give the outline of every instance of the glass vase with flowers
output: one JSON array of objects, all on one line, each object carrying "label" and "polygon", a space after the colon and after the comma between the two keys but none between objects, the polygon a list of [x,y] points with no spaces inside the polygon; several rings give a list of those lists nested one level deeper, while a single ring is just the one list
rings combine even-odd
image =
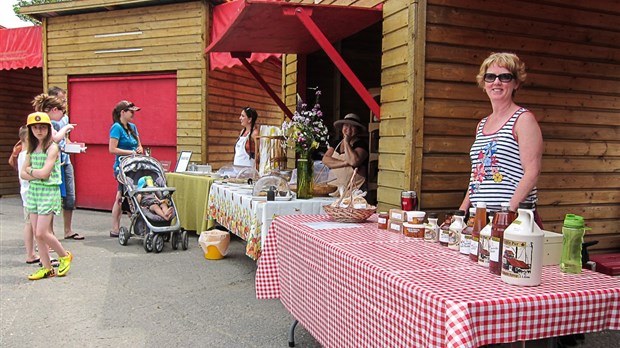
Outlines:
[{"label": "glass vase with flowers", "polygon": [[286,140],[286,145],[295,151],[297,160],[297,197],[304,199],[311,198],[313,190],[313,165],[312,156],[313,152],[323,145],[327,146],[329,138],[328,130],[324,123],[323,114],[320,107],[319,100],[321,93],[317,86],[315,89],[315,103],[312,109],[308,110],[308,105],[300,100],[297,105],[296,111],[290,121],[285,121],[282,126],[283,133]]}]

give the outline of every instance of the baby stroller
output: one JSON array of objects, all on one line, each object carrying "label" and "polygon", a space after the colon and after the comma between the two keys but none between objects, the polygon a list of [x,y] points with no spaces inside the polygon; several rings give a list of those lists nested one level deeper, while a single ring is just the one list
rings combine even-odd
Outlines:
[{"label": "baby stroller", "polygon": [[[122,157],[120,161],[118,180],[124,186],[122,200],[122,210],[130,215],[131,224],[129,229],[122,226],[119,230],[119,241],[120,245],[126,245],[132,235],[143,237],[143,245],[146,252],[154,251],[158,253],[163,250],[164,242],[170,241],[173,249],[177,250],[180,244],[183,250],[187,250],[189,243],[188,232],[183,230],[176,209],[172,194],[176,189],[172,187],[167,187],[164,171],[160,162],[154,158],[149,156],[134,155]],[[138,200],[138,195],[144,195],[154,192],[158,197],[168,199],[173,210],[173,217],[168,221],[151,211],[146,207],[141,206]],[[157,187],[150,187],[138,188],[139,179],[146,176],[150,176]],[[171,224],[175,220],[174,226]]]}]

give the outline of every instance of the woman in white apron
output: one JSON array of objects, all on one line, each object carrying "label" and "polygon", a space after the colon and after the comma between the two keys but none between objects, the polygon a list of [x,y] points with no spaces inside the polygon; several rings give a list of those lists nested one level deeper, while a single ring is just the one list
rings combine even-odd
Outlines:
[{"label": "woman in white apron", "polygon": [[348,183],[355,168],[359,169],[353,182],[355,187],[364,189],[364,185],[367,174],[368,159],[369,155],[368,150],[368,143],[364,138],[360,136],[367,128],[360,122],[360,118],[355,114],[349,113],[344,118],[333,123],[336,128],[340,128],[342,136],[342,141],[333,147],[329,146],[322,159],[323,163],[330,168],[330,178],[336,179],[328,184],[334,186],[346,186]]},{"label": "woman in white apron", "polygon": [[235,151],[233,165],[238,166],[248,166],[253,167],[255,163],[254,161],[255,155],[254,137],[259,136],[259,127],[256,126],[256,122],[258,115],[256,111],[253,108],[247,107],[242,110],[239,118],[241,125],[243,128],[237,141],[235,147]]}]

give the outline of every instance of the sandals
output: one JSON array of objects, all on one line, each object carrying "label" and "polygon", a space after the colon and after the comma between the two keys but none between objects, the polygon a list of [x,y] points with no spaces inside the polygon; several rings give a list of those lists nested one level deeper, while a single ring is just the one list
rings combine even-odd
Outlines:
[{"label": "sandals", "polygon": [[116,232],[110,231],[109,234],[110,237],[114,238],[118,238],[119,234],[119,232]]},{"label": "sandals", "polygon": [[64,239],[67,240],[71,239],[74,240],[84,240],[85,238],[85,237],[77,233],[73,233],[73,234],[69,236],[65,236]]}]

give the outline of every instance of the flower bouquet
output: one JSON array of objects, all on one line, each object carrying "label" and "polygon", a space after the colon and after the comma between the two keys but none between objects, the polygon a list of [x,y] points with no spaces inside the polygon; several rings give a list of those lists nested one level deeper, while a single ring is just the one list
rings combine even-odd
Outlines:
[{"label": "flower bouquet", "polygon": [[311,110],[307,110],[307,104],[299,99],[296,110],[291,120],[283,123],[282,128],[287,147],[293,149],[297,155],[298,160],[297,167],[297,198],[311,198],[313,190],[313,172],[312,152],[317,149],[322,145],[328,145],[328,130],[324,123],[323,114],[320,108],[319,99],[321,92],[317,87],[315,90],[315,103]]}]

